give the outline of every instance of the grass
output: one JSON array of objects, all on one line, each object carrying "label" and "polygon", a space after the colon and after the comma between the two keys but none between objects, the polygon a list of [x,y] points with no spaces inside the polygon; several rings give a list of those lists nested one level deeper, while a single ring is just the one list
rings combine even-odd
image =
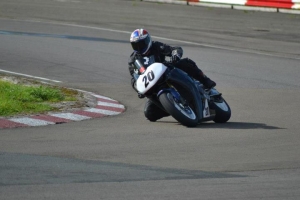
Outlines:
[{"label": "grass", "polygon": [[61,89],[49,86],[39,85],[41,86],[29,86],[18,84],[11,83],[6,81],[0,80],[0,116],[9,116],[21,114],[27,114],[42,113],[48,111],[52,111],[56,109],[55,107],[51,106],[52,103],[64,101],[75,101],[76,99],[77,91],[70,90],[66,89]]}]

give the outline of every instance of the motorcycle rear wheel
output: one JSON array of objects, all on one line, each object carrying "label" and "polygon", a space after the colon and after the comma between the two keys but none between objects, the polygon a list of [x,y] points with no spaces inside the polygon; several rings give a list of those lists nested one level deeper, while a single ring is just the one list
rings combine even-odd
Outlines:
[{"label": "motorcycle rear wheel", "polygon": [[214,103],[214,108],[216,113],[215,117],[213,121],[216,123],[225,123],[230,119],[231,115],[231,110],[229,106],[225,100],[221,97],[222,99],[222,103],[220,103],[214,102],[213,105]]},{"label": "motorcycle rear wheel", "polygon": [[183,125],[189,127],[193,127],[197,126],[198,122],[198,118],[195,113],[190,106],[186,105],[184,105],[181,103],[176,101],[172,94],[173,93],[167,92],[163,93],[159,96],[159,98],[160,102],[167,112],[179,122]]}]

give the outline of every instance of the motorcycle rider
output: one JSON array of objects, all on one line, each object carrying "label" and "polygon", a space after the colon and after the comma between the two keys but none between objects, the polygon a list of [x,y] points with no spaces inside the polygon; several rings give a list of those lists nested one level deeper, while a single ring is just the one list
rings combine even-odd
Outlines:
[{"label": "motorcycle rider", "polygon": [[[216,86],[216,83],[206,76],[197,66],[195,62],[188,58],[181,59],[184,50],[180,47],[173,47],[158,41],[152,41],[150,34],[144,29],[137,29],[132,32],[130,38],[130,42],[132,47],[134,51],[130,56],[128,64],[129,64],[129,72],[132,77],[131,82],[133,89],[138,92],[136,88],[136,81],[139,75],[135,71],[134,63],[137,58],[141,56],[154,56],[155,62],[165,62],[166,56],[170,58],[173,66],[182,70],[188,74],[188,75],[202,83],[206,88],[211,88]],[[155,121],[161,118],[170,115],[163,110],[162,110],[157,106],[150,100],[148,99],[145,105],[144,111],[145,117],[151,121]],[[144,98],[144,95],[138,93],[138,98]]]}]

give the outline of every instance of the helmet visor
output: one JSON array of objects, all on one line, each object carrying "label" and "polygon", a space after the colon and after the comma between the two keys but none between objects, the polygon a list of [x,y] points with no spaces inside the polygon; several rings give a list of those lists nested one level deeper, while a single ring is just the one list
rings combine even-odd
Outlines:
[{"label": "helmet visor", "polygon": [[147,50],[151,41],[150,37],[148,35],[145,39],[134,42],[131,42],[131,43],[133,50],[137,51],[138,52],[144,54],[142,53],[146,53],[145,51]]}]

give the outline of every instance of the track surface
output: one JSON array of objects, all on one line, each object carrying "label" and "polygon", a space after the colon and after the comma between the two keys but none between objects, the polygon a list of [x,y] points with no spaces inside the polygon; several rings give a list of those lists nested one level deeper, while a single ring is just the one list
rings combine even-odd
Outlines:
[{"label": "track surface", "polygon": [[[300,195],[300,168],[299,127],[300,73],[299,16],[273,13],[246,12],[233,10],[159,4],[135,1],[107,0],[63,1],[5,0],[0,2],[0,69],[62,81],[61,85],[85,90],[116,99],[126,106],[126,112],[117,116],[52,126],[0,130],[0,199],[279,199],[298,199]],[[180,125],[171,118],[165,118],[153,124],[143,118],[144,100],[138,99],[135,93],[130,87],[130,78],[127,69],[127,60],[131,50],[128,41],[130,32],[139,27],[145,27],[153,36],[166,38],[159,40],[175,45],[181,45],[184,49],[184,55],[196,61],[206,74],[217,81],[217,87],[223,94],[232,109],[232,117],[229,123],[224,124],[204,123],[195,128],[187,128]]]}]

